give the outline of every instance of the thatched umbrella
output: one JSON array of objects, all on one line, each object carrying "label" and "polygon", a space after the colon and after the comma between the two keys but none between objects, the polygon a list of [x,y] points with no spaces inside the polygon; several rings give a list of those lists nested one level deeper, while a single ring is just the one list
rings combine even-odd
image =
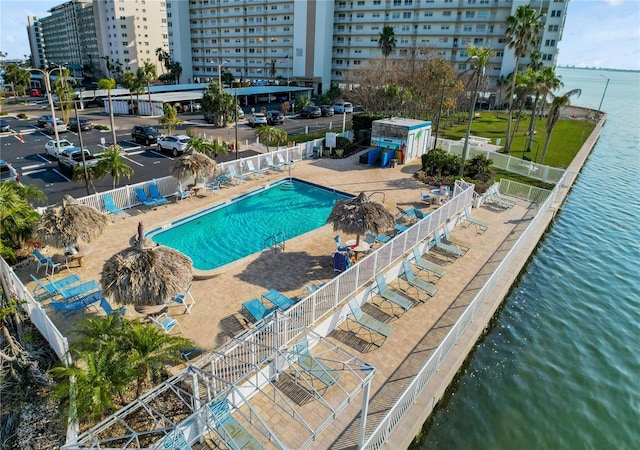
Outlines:
[{"label": "thatched umbrella", "polygon": [[146,238],[135,239],[132,246],[115,254],[105,262],[100,282],[104,293],[120,304],[133,304],[136,311],[143,313],[151,313],[155,312],[168,300],[186,288],[192,280],[192,262],[190,258],[175,250],[164,246],[157,245]]},{"label": "thatched umbrella", "polygon": [[106,215],[91,206],[80,203],[67,194],[60,204],[47,209],[37,222],[34,228],[34,235],[43,243],[57,248],[74,247],[78,248],[80,243],[88,243],[103,233],[109,221]]},{"label": "thatched umbrella", "polygon": [[184,180],[191,176],[192,176],[196,179],[209,177],[220,172],[217,164],[213,159],[206,155],[196,151],[192,151],[183,154],[180,158],[177,159],[171,168],[171,175],[178,180]]},{"label": "thatched umbrella", "polygon": [[393,227],[395,223],[395,218],[393,214],[387,210],[383,204],[372,200],[362,192],[357,197],[347,200],[338,200],[334,206],[333,209],[326,222],[333,224],[333,230],[357,235],[356,246],[359,246],[360,235],[368,231],[377,235]]}]

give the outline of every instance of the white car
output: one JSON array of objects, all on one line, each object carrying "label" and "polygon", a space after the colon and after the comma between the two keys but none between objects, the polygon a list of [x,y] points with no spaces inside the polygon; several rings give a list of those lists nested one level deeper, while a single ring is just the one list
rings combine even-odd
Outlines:
[{"label": "white car", "polygon": [[[58,159],[58,150],[55,139],[47,141],[45,145],[45,150],[47,154],[52,156]],[[74,144],[69,141],[65,139],[60,139],[60,150],[64,150],[67,147],[74,147]]]},{"label": "white car", "polygon": [[161,137],[157,141],[157,149],[159,153],[164,151],[169,152],[175,157],[183,153],[190,138],[189,136],[185,135],[169,135]]},{"label": "white car", "polygon": [[264,113],[254,113],[249,115],[247,121],[249,125],[253,128],[257,126],[266,125],[268,125],[267,119]]},{"label": "white car", "polygon": [[[57,128],[58,133],[63,133],[67,132],[67,127],[63,120],[61,119],[56,119],[55,126],[55,128]],[[44,124],[44,131],[49,134],[53,134],[55,133],[53,120],[50,120]]]},{"label": "white car", "polygon": [[333,105],[335,115],[336,114],[349,113],[353,113],[353,106],[351,103],[347,102],[339,102]]}]

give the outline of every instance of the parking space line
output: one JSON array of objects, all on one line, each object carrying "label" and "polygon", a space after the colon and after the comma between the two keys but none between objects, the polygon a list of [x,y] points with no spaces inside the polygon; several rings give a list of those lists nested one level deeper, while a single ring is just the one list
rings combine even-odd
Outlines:
[{"label": "parking space line", "polygon": [[144,167],[144,165],[134,160],[129,158],[126,156],[121,156],[125,159],[130,161],[135,164],[140,165],[138,166]]},{"label": "parking space line", "polygon": [[22,176],[26,176],[30,175],[47,171],[46,167],[41,169],[38,169],[30,171],[26,171],[26,173],[23,169],[22,173]]},{"label": "parking space line", "polygon": [[171,160],[173,160],[175,159],[171,157],[159,152],[153,150],[149,150],[149,152],[154,154],[160,156],[167,158]]},{"label": "parking space line", "polygon": [[53,169],[53,171],[62,177],[67,181],[72,181],[72,180],[66,177],[66,176],[56,169]]},{"label": "parking space line", "polygon": [[37,154],[36,156],[44,161],[48,163],[51,162],[47,157],[40,154]]},{"label": "parking space line", "polygon": [[28,166],[23,166],[23,170],[27,170],[37,168],[42,167],[46,164],[43,163],[39,163],[41,164],[36,164]]}]

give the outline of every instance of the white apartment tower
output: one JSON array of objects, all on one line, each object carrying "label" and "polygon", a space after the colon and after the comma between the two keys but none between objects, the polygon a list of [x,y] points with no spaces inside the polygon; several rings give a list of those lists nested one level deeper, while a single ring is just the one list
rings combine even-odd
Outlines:
[{"label": "white apartment tower", "polygon": [[[326,91],[331,83],[343,85],[350,70],[362,67],[370,59],[382,56],[377,42],[384,26],[393,27],[397,46],[389,57],[395,59],[441,57],[454,63],[459,70],[466,70],[468,44],[495,49],[495,54],[487,68],[490,82],[513,72],[515,59],[505,43],[506,18],[514,13],[519,5],[529,4],[544,16],[544,28],[538,46],[544,65],[554,65],[557,59],[557,47],[562,35],[568,0],[258,0],[171,0],[167,4],[170,50],[173,58],[181,62],[184,77],[195,82],[206,82],[217,79],[218,69],[229,70],[237,80],[268,80],[276,78],[288,78],[306,86],[313,86],[317,92]],[[524,67],[529,61],[527,54],[520,62]]]}]

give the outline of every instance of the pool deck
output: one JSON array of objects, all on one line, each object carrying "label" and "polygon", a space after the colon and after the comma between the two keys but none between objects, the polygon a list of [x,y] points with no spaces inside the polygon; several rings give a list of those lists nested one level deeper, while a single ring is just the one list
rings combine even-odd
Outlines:
[{"label": "pool deck", "polygon": [[[424,304],[414,307],[398,319],[389,319],[384,310],[366,311],[388,320],[393,327],[391,335],[380,348],[356,346],[339,328],[328,339],[377,368],[371,387],[367,432],[371,432],[377,420],[393,403],[395,397],[407,384],[442,339],[534,214],[527,204],[520,203],[512,209],[500,210],[484,207],[472,211],[474,218],[490,224],[489,230],[479,236],[473,226],[453,229],[453,236],[471,243],[471,249],[461,258],[452,263],[439,259],[448,273],[438,282],[439,292]],[[179,321],[184,331],[183,336],[192,339],[196,346],[206,351],[215,348],[246,327],[246,321],[240,312],[242,303],[272,288],[292,297],[301,296],[307,283],[332,279],[335,275],[331,256],[335,248],[333,228],[329,225],[289,241],[284,252],[267,251],[248,257],[211,279],[194,281],[192,292],[196,302],[190,314],[184,314],[181,305],[169,306],[169,315]],[[425,185],[411,176],[419,169],[419,159],[391,168],[378,168],[359,164],[357,158],[307,160],[296,163],[291,176],[355,194],[363,191],[384,193],[384,204],[395,214],[396,207],[428,209],[420,199],[419,189]],[[142,221],[146,231],[260,186],[266,182],[287,176],[287,170],[253,178],[218,191],[153,210],[138,208],[129,211],[125,219],[116,218],[103,235],[91,243],[92,251],[85,259],[82,267],[72,267],[70,273],[76,273],[84,280],[99,279],[104,262],[115,253],[129,246],[129,241],[136,233],[138,222]],[[313,448],[355,448],[357,444],[361,395],[316,439]],[[436,375],[438,382],[430,392],[424,407],[410,410],[430,410],[440,398],[468,351],[464,350]],[[418,411],[411,420],[411,413],[400,424],[386,448],[406,448],[425,418]],[[283,442],[297,443],[294,429],[287,426],[286,421],[270,420]],[[36,268],[34,263],[16,272],[24,282]],[[54,316],[54,320],[64,334],[70,330],[67,323]],[[479,331],[469,331],[469,348],[484,328],[484,323]],[[506,279],[501,288],[505,296],[512,283]],[[340,233],[343,242],[356,237]],[[375,194],[374,199],[382,200],[383,195]],[[520,270],[514,267],[514,280]],[[528,249],[536,246],[537,238]],[[523,255],[523,265],[529,255]],[[68,275],[65,268],[60,276]],[[130,317],[140,316],[133,311]],[[30,289],[34,282],[27,282]],[[258,411],[265,411],[257,404]]]}]

